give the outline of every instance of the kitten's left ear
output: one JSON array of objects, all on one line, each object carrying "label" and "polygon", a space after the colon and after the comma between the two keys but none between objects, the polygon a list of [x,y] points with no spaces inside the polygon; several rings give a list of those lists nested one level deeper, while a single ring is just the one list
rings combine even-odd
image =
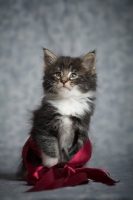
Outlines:
[{"label": "kitten's left ear", "polygon": [[93,75],[95,72],[96,64],[96,60],[95,51],[93,52],[91,52],[87,54],[83,57],[82,58],[82,64],[83,66],[87,71],[88,72]]},{"label": "kitten's left ear", "polygon": [[43,47],[44,55],[45,67],[46,67],[55,63],[57,59],[57,58],[52,52],[47,49],[44,49]]}]

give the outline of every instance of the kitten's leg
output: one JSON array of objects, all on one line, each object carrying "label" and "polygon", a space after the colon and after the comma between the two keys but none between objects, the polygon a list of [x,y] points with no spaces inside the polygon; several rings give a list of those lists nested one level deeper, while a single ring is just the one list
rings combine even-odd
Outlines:
[{"label": "kitten's leg", "polygon": [[73,143],[71,147],[68,149],[69,157],[71,158],[82,148],[88,137],[87,133],[83,132],[85,133],[79,132],[74,133],[76,134],[75,137],[76,138]]},{"label": "kitten's leg", "polygon": [[56,137],[45,137],[45,140],[43,140],[42,153],[42,161],[43,165],[49,167],[49,168],[55,165],[59,162],[59,151],[58,142]]},{"label": "kitten's leg", "polygon": [[60,158],[60,162],[67,162],[71,159],[70,158],[68,151],[68,147],[64,147],[61,151],[60,154],[61,154]]},{"label": "kitten's leg", "polygon": [[41,150],[42,164],[47,167],[49,168],[53,166],[59,162],[59,158],[60,156],[58,142],[56,137],[47,135],[44,132],[43,134],[39,134],[33,135],[32,136],[34,140],[40,148]]}]

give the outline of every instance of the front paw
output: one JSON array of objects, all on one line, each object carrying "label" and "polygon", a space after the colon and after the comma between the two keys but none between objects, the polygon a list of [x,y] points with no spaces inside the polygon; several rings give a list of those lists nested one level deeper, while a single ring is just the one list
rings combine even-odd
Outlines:
[{"label": "front paw", "polygon": [[47,167],[50,168],[58,163],[59,160],[58,157],[50,157],[46,155],[43,153],[42,156],[42,164]]}]

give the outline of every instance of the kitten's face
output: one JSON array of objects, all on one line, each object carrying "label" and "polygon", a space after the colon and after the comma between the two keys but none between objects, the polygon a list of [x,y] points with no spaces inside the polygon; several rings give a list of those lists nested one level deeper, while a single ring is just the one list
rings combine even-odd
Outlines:
[{"label": "kitten's face", "polygon": [[96,89],[96,84],[95,63],[95,55],[94,53],[90,53],[85,56],[82,58],[76,58],[66,57],[62,56],[58,58],[48,50],[45,50],[45,73],[43,85],[44,87],[45,93],[52,93],[60,95],[65,97],[73,95],[75,93],[80,95],[89,91],[95,91]]}]

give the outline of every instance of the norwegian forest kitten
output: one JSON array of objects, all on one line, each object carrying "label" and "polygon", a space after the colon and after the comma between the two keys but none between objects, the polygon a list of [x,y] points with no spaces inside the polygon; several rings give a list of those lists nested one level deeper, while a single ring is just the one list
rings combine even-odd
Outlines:
[{"label": "norwegian forest kitten", "polygon": [[[42,160],[33,154],[32,150],[28,152],[28,157],[27,159],[35,165],[42,165],[46,166],[50,168],[51,167],[59,162],[68,162],[78,151],[84,144],[88,138],[88,134],[91,115],[93,114],[95,94],[97,83],[96,72],[95,74],[96,61],[95,52],[91,52],[82,57],[77,57],[77,58],[62,56],[57,58],[53,53],[46,49],[44,49],[44,59],[45,63],[44,68],[44,75],[43,82],[44,96],[42,100],[41,104],[38,109],[33,112],[32,127],[30,133],[30,135],[35,142],[39,147],[41,151]],[[24,162],[22,160],[21,166],[19,170],[19,174],[22,174],[26,170]]]}]

